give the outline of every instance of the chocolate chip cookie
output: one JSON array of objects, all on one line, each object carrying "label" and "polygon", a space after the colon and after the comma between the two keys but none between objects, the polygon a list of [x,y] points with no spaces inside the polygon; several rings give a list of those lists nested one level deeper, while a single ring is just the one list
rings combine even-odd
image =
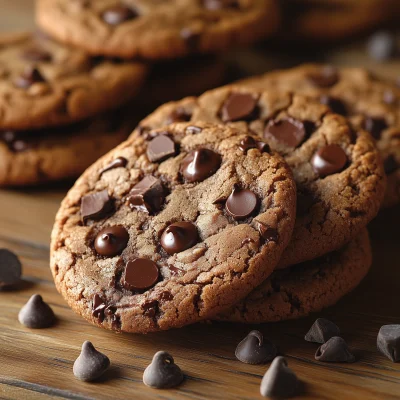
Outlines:
[{"label": "chocolate chip cookie", "polygon": [[277,6],[274,0],[163,0],[129,0],[125,1],[117,0],[38,0],[37,5],[37,22],[42,29],[62,41],[85,49],[92,54],[126,58],[140,57],[148,59],[160,59],[180,57],[192,53],[220,52],[234,45],[242,45],[250,43],[275,31],[280,21]]},{"label": "chocolate chip cookie", "polygon": [[25,130],[73,123],[90,117],[107,110],[115,109],[129,100],[137,93],[144,81],[147,67],[139,63],[125,62],[90,58],[84,51],[63,46],[41,35],[22,34],[24,35],[0,36],[0,130]]},{"label": "chocolate chip cookie", "polygon": [[144,333],[178,327],[214,316],[247,295],[274,270],[291,236],[295,218],[296,188],[290,169],[281,157],[264,143],[237,129],[221,125],[179,123],[161,129],[148,131],[140,137],[132,137],[97,162],[84,173],[64,200],[58,213],[52,235],[51,254],[51,268],[57,287],[72,308],[88,320],[106,328],[120,331]]},{"label": "chocolate chip cookie", "polygon": [[365,70],[360,68],[336,68],[328,66],[310,64],[291,69],[278,71],[270,73],[243,81],[241,83],[258,89],[281,90],[287,90],[305,94],[314,97],[337,113],[350,117],[353,123],[369,131],[376,140],[384,162],[385,171],[388,177],[388,183],[384,202],[384,206],[392,206],[400,202],[400,88],[391,82],[385,82],[373,76]]},{"label": "chocolate chip cookie", "polygon": [[385,176],[380,155],[371,136],[363,130],[352,126],[344,117],[332,112],[329,107],[305,96],[287,93],[276,90],[263,91],[242,86],[229,86],[210,91],[197,98],[188,98],[178,102],[172,102],[161,107],[143,121],[133,136],[144,135],[148,129],[161,126],[174,121],[201,121],[224,123],[258,135],[259,139],[268,143],[271,148],[281,153],[292,168],[297,185],[298,206],[296,224],[292,239],[279,264],[281,268],[319,257],[341,247],[356,235],[377,214],[383,199],[385,187]]},{"label": "chocolate chip cookie", "polygon": [[367,230],[363,230],[359,235],[343,248],[321,258],[306,262],[281,271],[276,271],[261,285],[257,288],[243,301],[233,307],[222,315],[218,316],[220,320],[250,323],[257,323],[272,322],[303,317],[311,313],[319,311],[336,303],[359,284],[368,272],[372,262],[371,249]]}]

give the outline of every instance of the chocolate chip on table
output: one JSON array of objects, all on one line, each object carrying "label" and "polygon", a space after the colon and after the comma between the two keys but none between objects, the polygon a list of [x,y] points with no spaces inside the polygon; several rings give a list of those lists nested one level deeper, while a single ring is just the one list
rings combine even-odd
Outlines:
[{"label": "chocolate chip on table", "polygon": [[289,147],[295,148],[301,144],[305,138],[307,133],[305,124],[302,121],[289,117],[278,120],[271,120],[267,125],[264,131],[264,137],[268,139],[273,139],[284,144]]},{"label": "chocolate chip on table", "polygon": [[219,168],[221,164],[221,156],[217,153],[209,149],[205,148],[199,148],[199,149],[192,151],[182,160],[181,167],[181,172],[186,182],[191,183],[196,182],[200,182],[204,180],[214,174]]},{"label": "chocolate chip on table", "polygon": [[226,211],[236,220],[242,220],[247,218],[255,212],[258,207],[259,203],[258,197],[251,191],[247,189],[241,189],[238,185],[234,185],[232,192],[226,201],[225,206]]},{"label": "chocolate chip on table", "polygon": [[21,55],[21,58],[27,61],[36,62],[49,62],[53,59],[51,53],[47,52],[46,50],[42,49],[39,47],[32,47],[24,50]]},{"label": "chocolate chip on table", "polygon": [[272,360],[276,357],[277,353],[277,349],[275,345],[268,340],[263,337],[262,333],[256,330],[253,330],[239,343],[236,349],[235,354],[237,359],[244,363],[251,364],[262,364],[268,362]]},{"label": "chocolate chip on table", "polygon": [[133,260],[128,262],[125,268],[122,278],[121,282],[124,287],[129,290],[145,290],[150,288],[156,284],[158,280],[159,276],[159,269],[156,263],[149,259],[141,258],[137,258]]},{"label": "chocolate chip on table", "polygon": [[309,73],[307,77],[310,82],[315,86],[322,88],[328,88],[334,86],[339,80],[339,72],[335,67],[331,66],[325,66],[318,71],[311,73]]},{"label": "chocolate chip on table", "polygon": [[144,384],[153,388],[162,389],[170,388],[178,386],[183,380],[184,376],[180,368],[176,365],[172,356],[168,353],[164,351],[158,351],[154,356],[151,363],[145,370],[143,376],[143,380]]},{"label": "chocolate chip on table", "polygon": [[310,329],[305,336],[305,340],[309,342],[318,343],[322,344],[326,342],[330,339],[335,336],[340,336],[340,330],[337,325],[330,321],[326,319],[322,318],[318,318],[314,323]]},{"label": "chocolate chip on table", "polygon": [[123,226],[117,225],[102,229],[96,237],[94,244],[96,252],[102,256],[111,257],[115,256],[121,253],[125,248],[129,240],[129,235],[126,229]]},{"label": "chocolate chip on table", "polygon": [[316,361],[331,362],[345,362],[350,363],[355,362],[355,357],[351,352],[343,338],[336,336],[334,336],[325,343],[320,346],[316,352],[315,357]]},{"label": "chocolate chip on table", "polygon": [[347,158],[346,154],[342,148],[338,145],[333,144],[323,147],[316,152],[312,158],[311,163],[314,170],[321,178],[325,177],[329,175],[337,173],[343,170],[347,163]]},{"label": "chocolate chip on table", "polygon": [[75,361],[73,367],[73,373],[79,380],[87,382],[93,381],[99,378],[106,372],[110,365],[110,361],[108,357],[102,353],[96,350],[92,343],[89,341],[85,341],[82,346],[81,352],[79,356]]},{"label": "chocolate chip on table", "polygon": [[223,122],[231,122],[235,121],[244,120],[252,116],[257,107],[258,99],[254,97],[250,94],[244,93],[232,93],[225,102],[222,107],[221,112],[221,117]]},{"label": "chocolate chip on table", "polygon": [[189,222],[178,222],[170,225],[165,229],[161,237],[160,243],[163,248],[167,253],[171,255],[181,252],[194,246],[198,242],[199,238],[198,231],[196,227],[193,223]]},{"label": "chocolate chip on table", "polygon": [[128,161],[126,158],[122,157],[118,157],[115,159],[108,165],[101,170],[99,174],[100,176],[104,174],[104,173],[113,169],[119,168],[123,168],[127,166]]},{"label": "chocolate chip on table", "polygon": [[138,13],[130,7],[125,6],[121,4],[107,9],[102,13],[102,18],[107,24],[112,25],[119,25],[125,22],[133,19],[137,17]]},{"label": "chocolate chip on table", "polygon": [[386,61],[390,59],[396,55],[397,50],[397,45],[395,36],[391,32],[380,31],[382,32],[377,32],[370,37],[367,43],[367,52],[370,57],[375,60],[380,61]]},{"label": "chocolate chip on table", "polygon": [[56,318],[54,313],[48,304],[44,302],[42,298],[39,294],[34,294],[29,300],[21,309],[18,315],[18,319],[20,323],[29,328],[37,329],[48,328],[55,324]]},{"label": "chocolate chip on table", "polygon": [[149,175],[144,178],[137,184],[133,188],[130,192],[127,200],[129,205],[131,209],[136,209],[140,211],[146,212],[150,214],[153,214],[161,210],[165,197],[165,190],[161,181],[153,176]]},{"label": "chocolate chip on table", "polygon": [[262,380],[260,388],[260,392],[262,396],[277,399],[289,398],[298,394],[299,390],[299,381],[296,375],[288,366],[287,362],[284,357],[279,356],[274,359]]},{"label": "chocolate chip on table", "polygon": [[161,134],[152,139],[148,146],[147,151],[147,156],[151,162],[161,162],[175,155],[176,155],[176,144],[167,134]]},{"label": "chocolate chip on table", "polygon": [[42,75],[36,67],[31,66],[27,66],[21,74],[16,79],[14,83],[16,87],[23,89],[27,89],[35,83],[44,82],[45,82],[45,80]]},{"label": "chocolate chip on table", "polygon": [[21,262],[17,256],[12,252],[6,249],[0,249],[0,288],[13,286],[19,283],[21,278],[22,270]]},{"label": "chocolate chip on table", "polygon": [[334,113],[339,114],[345,116],[347,115],[347,108],[344,102],[337,98],[325,94],[321,96],[319,100],[321,104],[323,104],[329,107]]},{"label": "chocolate chip on table", "polygon": [[84,196],[81,201],[81,206],[80,210],[83,221],[90,219],[100,219],[104,217],[108,213],[112,210],[113,206],[113,202],[109,195],[107,189],[102,191],[98,192]]},{"label": "chocolate chip on table", "polygon": [[385,325],[380,328],[377,338],[377,347],[380,352],[394,362],[400,361],[400,324],[392,324],[390,325]]},{"label": "chocolate chip on table", "polygon": [[382,132],[388,128],[388,124],[384,118],[372,117],[366,117],[364,123],[364,129],[368,131],[375,139],[380,139]]},{"label": "chocolate chip on table", "polygon": [[256,141],[253,137],[249,136],[247,136],[243,139],[242,139],[239,145],[239,149],[245,153],[247,153],[248,150],[257,148],[260,152],[269,152],[270,149],[267,143],[259,141]]}]

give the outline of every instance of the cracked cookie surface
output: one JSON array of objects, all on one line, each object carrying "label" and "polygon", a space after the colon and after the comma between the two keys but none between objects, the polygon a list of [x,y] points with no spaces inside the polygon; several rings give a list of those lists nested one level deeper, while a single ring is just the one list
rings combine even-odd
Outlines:
[{"label": "cracked cookie surface", "polygon": [[209,91],[197,98],[191,97],[178,102],[172,102],[162,106],[140,123],[139,128],[131,135],[136,136],[146,134],[147,129],[158,127],[177,120],[223,123],[253,133],[283,155],[293,172],[297,186],[297,215],[295,229],[290,243],[283,255],[278,267],[282,268],[319,257],[340,248],[359,233],[378,212],[383,199],[385,188],[385,176],[380,155],[373,139],[368,132],[354,126],[341,115],[335,114],[326,106],[309,97],[273,90],[265,90],[233,85]]},{"label": "cracked cookie surface", "polygon": [[95,0],[39,0],[37,4],[37,22],[41,28],[61,41],[81,47],[94,54],[127,58],[140,57],[148,59],[176,58],[192,53],[220,52],[234,45],[244,45],[274,32],[279,22],[278,8],[274,0],[163,0]]},{"label": "cracked cookie surface", "polygon": [[303,317],[333,305],[357,286],[367,274],[372,262],[371,249],[367,230],[363,230],[359,235],[343,248],[324,257],[303,263],[284,270],[275,272],[261,285],[257,288],[243,301],[239,303],[223,314],[216,319],[227,321],[249,323],[257,323],[272,322]]},{"label": "cracked cookie surface", "polygon": [[57,287],[72,308],[88,320],[103,327],[120,331],[144,333],[178,327],[214,316],[247,295],[273,271],[290,239],[295,219],[296,191],[292,173],[282,157],[240,130],[222,125],[178,123],[159,130],[148,131],[146,135],[131,138],[102,158],[85,172],[65,198],[58,213],[52,234],[51,255],[51,268]]},{"label": "cracked cookie surface", "polygon": [[42,34],[21,34],[19,35],[1,35],[0,40],[0,130],[27,130],[67,124],[80,121],[105,111],[115,109],[134,97],[144,82],[147,67],[140,63],[95,59],[91,58],[86,52],[61,45],[47,38]]}]

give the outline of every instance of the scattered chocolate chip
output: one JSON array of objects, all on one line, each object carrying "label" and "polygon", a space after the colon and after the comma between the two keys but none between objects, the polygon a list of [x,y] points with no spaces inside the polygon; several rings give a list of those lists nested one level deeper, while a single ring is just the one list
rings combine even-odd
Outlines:
[{"label": "scattered chocolate chip", "polygon": [[260,234],[263,239],[267,242],[274,241],[272,242],[277,242],[278,238],[278,233],[276,229],[269,226],[259,221],[257,221],[257,227]]},{"label": "scattered chocolate chip", "polygon": [[325,105],[329,107],[334,113],[339,114],[345,116],[347,115],[347,108],[344,102],[339,99],[325,94],[320,97],[320,103]]},{"label": "scattered chocolate chip", "polygon": [[87,382],[93,381],[97,379],[104,374],[110,365],[110,361],[108,357],[95,349],[94,345],[89,341],[85,341],[82,346],[81,352],[79,356],[75,361],[73,367],[73,373],[79,380]]},{"label": "scattered chocolate chip", "polygon": [[261,383],[260,392],[262,396],[277,399],[289,398],[298,394],[299,388],[299,382],[295,373],[288,367],[287,362],[284,357],[278,356],[273,361],[264,376]]},{"label": "scattered chocolate chip", "polygon": [[126,229],[122,226],[116,225],[117,226],[108,227],[101,230],[96,237],[94,244],[96,252],[102,256],[111,257],[115,256],[121,253],[125,248],[129,240],[129,235]]},{"label": "scattered chocolate chip", "polygon": [[400,361],[400,324],[392,324],[390,325],[385,325],[380,328],[377,338],[377,347],[380,352],[394,362]]},{"label": "scattered chocolate chip", "polygon": [[16,78],[15,82],[14,82],[16,87],[23,89],[27,89],[32,85],[35,83],[41,82],[45,82],[45,80],[37,68],[32,66],[29,66],[25,68],[25,69],[21,74],[20,76]]},{"label": "scattered chocolate chip", "polygon": [[174,141],[166,134],[161,134],[152,139],[148,146],[147,151],[147,156],[151,162],[161,162],[175,155],[176,155],[176,145]]},{"label": "scattered chocolate chip", "polygon": [[181,172],[186,181],[190,183],[195,182],[200,182],[204,180],[214,174],[219,168],[221,164],[221,156],[217,153],[209,149],[201,148],[190,152],[183,160],[181,164]]},{"label": "scattered chocolate chip", "polygon": [[388,125],[384,118],[383,118],[366,117],[364,123],[364,129],[368,131],[375,139],[380,139],[382,131],[388,128]]},{"label": "scattered chocolate chip", "polygon": [[240,4],[238,0],[202,0],[203,5],[206,9],[211,10],[217,10],[229,8],[238,9],[240,9]]},{"label": "scattered chocolate chip", "polygon": [[227,99],[224,103],[221,110],[221,117],[224,122],[230,122],[242,120],[245,120],[252,117],[255,110],[256,110],[257,106],[258,99],[254,97],[250,94],[244,93],[232,93]]},{"label": "scattered chocolate chip", "polygon": [[97,318],[99,322],[103,322],[105,314],[106,304],[100,296],[101,295],[96,294],[93,299],[92,306],[92,315],[96,318]]},{"label": "scattered chocolate chip", "polygon": [[34,62],[50,62],[52,59],[52,54],[43,49],[39,47],[31,47],[26,49],[21,53],[21,58],[27,61]]},{"label": "scattered chocolate chip", "polygon": [[277,350],[276,346],[267,339],[264,339],[262,333],[256,330],[253,330],[239,343],[236,349],[235,354],[236,358],[240,361],[244,363],[251,364],[263,364],[272,360],[277,356]]},{"label": "scattered chocolate chip", "polygon": [[342,148],[338,145],[332,144],[333,145],[328,145],[318,150],[313,156],[311,161],[314,171],[322,178],[332,174],[337,173],[343,170],[348,160],[346,154]]},{"label": "scattered chocolate chip", "polygon": [[0,249],[0,288],[12,286],[18,284],[20,281],[22,272],[22,268],[21,263],[18,257],[12,252],[6,249]]},{"label": "scattered chocolate chip", "polygon": [[326,319],[322,318],[318,318],[314,323],[308,332],[305,336],[305,340],[309,342],[318,343],[322,344],[327,342],[330,339],[335,336],[340,336],[340,331],[337,325],[330,321]]},{"label": "scattered chocolate chip", "polygon": [[258,206],[259,201],[256,195],[251,191],[247,189],[241,189],[238,185],[234,185],[232,192],[226,201],[225,206],[226,211],[236,220],[242,220],[247,218],[253,214],[256,210]]},{"label": "scattered chocolate chip", "polygon": [[155,285],[158,280],[159,276],[159,269],[156,263],[149,259],[137,258],[132,261],[129,261],[126,266],[122,279],[122,284],[126,289],[131,290],[145,290]]},{"label": "scattered chocolate chip", "polygon": [[99,174],[100,176],[106,172],[110,170],[118,168],[125,168],[128,162],[126,158],[122,157],[117,157],[119,158],[114,159],[111,163],[101,170]]},{"label": "scattered chocolate chip", "polygon": [[317,351],[314,358],[318,361],[329,362],[346,362],[351,363],[355,361],[355,358],[348,347],[345,341],[340,337],[335,336],[331,338],[325,343],[320,346]]},{"label": "scattered chocolate chip", "polygon": [[139,16],[137,12],[131,8],[123,5],[117,5],[107,9],[102,13],[102,18],[107,24],[115,26],[115,25],[119,25],[125,22],[133,19]]},{"label": "scattered chocolate chip", "polygon": [[182,107],[178,107],[169,115],[167,119],[166,124],[167,125],[177,122],[188,122],[192,119],[192,114],[188,111],[186,110]]},{"label": "scattered chocolate chip", "polygon": [[44,302],[42,298],[39,294],[34,294],[29,300],[21,309],[18,315],[18,319],[20,323],[29,328],[36,329],[48,328],[54,324],[56,320],[54,313],[48,304]]},{"label": "scattered chocolate chip", "polygon": [[272,138],[286,145],[287,146],[295,148],[301,144],[305,138],[307,133],[305,125],[303,122],[290,117],[277,120],[271,120],[267,125],[264,131],[264,137],[268,139]]},{"label": "scattered chocolate chip", "polygon": [[113,202],[109,195],[107,189],[102,191],[98,192],[84,196],[81,201],[81,206],[80,210],[83,221],[90,219],[100,219],[104,217],[108,213],[112,210],[113,206]]},{"label": "scattered chocolate chip", "polygon": [[325,88],[331,87],[336,84],[339,80],[339,75],[338,71],[335,67],[331,66],[325,66],[318,72],[310,73],[307,77],[310,82],[314,85],[318,87]]},{"label": "scattered chocolate chip", "polygon": [[145,370],[143,376],[143,381],[145,385],[155,388],[159,389],[163,389],[175,387],[179,385],[183,380],[184,376],[180,368],[176,365],[172,356],[168,353],[163,351],[158,351],[154,356],[151,363]]},{"label": "scattered chocolate chip", "polygon": [[152,214],[158,212],[161,208],[165,198],[165,191],[161,181],[153,176],[147,176],[132,188],[129,194],[128,199],[128,203],[131,209],[135,209],[146,212]]},{"label": "scattered chocolate chip", "polygon": [[188,126],[185,131],[186,134],[197,134],[202,132],[202,128],[195,126]]},{"label": "scattered chocolate chip", "polygon": [[163,248],[168,254],[172,255],[183,251],[194,246],[198,242],[199,238],[197,228],[193,223],[189,222],[178,222],[170,225],[165,229],[161,237],[160,243]]},{"label": "scattered chocolate chip", "polygon": [[396,171],[399,167],[399,166],[394,156],[393,155],[389,155],[384,161],[384,167],[385,173],[389,175],[390,174]]},{"label": "scattered chocolate chip", "polygon": [[389,32],[381,31],[382,32],[377,32],[370,37],[367,43],[367,52],[370,58],[379,61],[386,61],[392,58],[396,54],[397,50],[397,45],[395,36]]}]

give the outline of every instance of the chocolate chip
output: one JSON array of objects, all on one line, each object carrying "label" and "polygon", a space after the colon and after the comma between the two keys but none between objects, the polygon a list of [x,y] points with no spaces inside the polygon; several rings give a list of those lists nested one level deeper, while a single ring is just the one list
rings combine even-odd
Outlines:
[{"label": "chocolate chip", "polygon": [[211,10],[219,10],[229,8],[236,9],[240,9],[240,4],[238,0],[202,0],[203,5],[206,9]]},{"label": "chocolate chip", "polygon": [[315,359],[318,361],[329,362],[346,362],[351,363],[355,361],[355,358],[348,347],[345,341],[340,337],[335,336],[331,338],[325,343],[319,347],[315,355]]},{"label": "chocolate chip", "polygon": [[92,306],[92,315],[96,318],[97,318],[100,323],[104,320],[105,310],[107,306],[106,304],[100,296],[101,295],[96,294],[93,299]]},{"label": "chocolate chip", "polygon": [[31,47],[24,50],[21,55],[21,58],[27,61],[36,62],[50,62],[52,59],[52,54],[43,49],[39,47]]},{"label": "chocolate chip", "polygon": [[264,339],[262,333],[256,330],[253,330],[239,343],[236,349],[235,354],[236,358],[240,361],[244,363],[251,364],[262,364],[270,361],[274,359],[277,354],[277,350],[276,346],[267,339]]},{"label": "chocolate chip", "polygon": [[137,258],[132,261],[129,261],[126,266],[122,279],[122,284],[126,289],[131,290],[145,290],[155,285],[158,280],[159,276],[159,269],[156,263],[149,259]]},{"label": "chocolate chip", "polygon": [[396,171],[399,167],[399,166],[394,156],[393,155],[389,155],[384,161],[384,167],[385,173],[389,175],[390,174]]},{"label": "chocolate chip", "polygon": [[175,155],[176,155],[176,144],[167,134],[161,134],[152,139],[148,146],[147,151],[147,156],[151,162],[161,162]]},{"label": "chocolate chip", "polygon": [[259,221],[257,221],[257,227],[260,234],[263,239],[267,242],[274,241],[272,242],[277,242],[278,238],[278,233],[276,229],[268,226],[265,224]]},{"label": "chocolate chip", "polygon": [[122,252],[125,248],[129,240],[129,235],[126,229],[122,226],[116,225],[118,226],[107,227],[100,231],[96,237],[94,244],[97,253],[103,256],[110,257],[116,256]]},{"label": "chocolate chip", "polygon": [[131,209],[135,209],[146,212],[150,214],[153,214],[159,211],[161,208],[165,198],[165,190],[161,181],[155,177],[148,175],[137,184],[136,184],[130,192],[128,198],[128,203]]},{"label": "chocolate chip", "polygon": [[195,126],[189,126],[185,129],[185,133],[188,134],[197,134],[202,132],[202,128]]},{"label": "chocolate chip", "polygon": [[247,151],[251,149],[256,148],[261,152],[269,152],[270,149],[267,143],[259,141],[257,141],[253,138],[251,136],[247,136],[243,139],[242,139],[239,145],[239,149],[245,153],[247,153]]},{"label": "chocolate chip", "polygon": [[0,249],[0,287],[7,287],[15,285],[19,283],[21,278],[22,270],[21,262],[17,256],[12,252],[6,249]]},{"label": "chocolate chip", "polygon": [[45,80],[37,68],[32,66],[27,66],[24,70],[19,77],[16,78],[15,82],[14,82],[16,87],[23,89],[27,89],[32,85],[35,83],[41,82],[45,82]]},{"label": "chocolate chip", "polygon": [[231,122],[240,120],[244,120],[250,117],[251,118],[253,114],[256,109],[258,100],[253,95],[245,93],[232,93],[224,103],[221,110],[221,117],[224,122]]},{"label": "chocolate chip", "polygon": [[333,145],[328,145],[318,150],[313,156],[311,161],[314,171],[322,178],[332,174],[337,173],[343,170],[348,160],[346,154],[342,148],[338,145],[332,144]]},{"label": "chocolate chip", "polygon": [[89,341],[85,341],[82,346],[81,352],[79,356],[75,361],[73,367],[73,373],[79,380],[87,382],[93,381],[97,379],[104,374],[110,365],[110,361],[108,357],[95,349],[94,345]]},{"label": "chocolate chip", "polygon": [[199,182],[204,180],[214,174],[219,168],[221,164],[221,156],[215,152],[209,149],[201,148],[190,152],[183,160],[181,164],[181,172],[186,181],[190,183],[195,182]]},{"label": "chocolate chip", "polygon": [[108,213],[113,209],[113,203],[106,189],[102,191],[98,192],[84,196],[81,201],[81,206],[80,210],[83,221],[90,219],[100,219],[104,217]]},{"label": "chocolate chip", "polygon": [[337,98],[327,95],[322,95],[320,98],[320,103],[325,105],[329,107],[334,113],[339,114],[345,116],[347,115],[347,110],[346,106],[343,101]]},{"label": "chocolate chip", "polygon": [[380,328],[377,338],[377,347],[380,352],[394,362],[400,361],[400,324],[393,324],[391,325],[385,325]]},{"label": "chocolate chip", "polygon": [[133,19],[139,16],[137,12],[131,8],[123,5],[117,5],[107,9],[102,13],[102,18],[107,24],[115,26],[115,25],[119,25],[125,22]]},{"label": "chocolate chip", "polygon": [[54,324],[56,320],[56,318],[52,310],[48,304],[44,302],[42,298],[39,294],[34,294],[29,300],[21,309],[18,315],[18,319],[20,323],[29,328],[36,329],[48,328]]},{"label": "chocolate chip", "polygon": [[305,124],[303,122],[290,117],[277,120],[271,120],[267,125],[264,131],[264,137],[268,139],[272,138],[286,145],[287,146],[295,148],[301,144],[305,138],[307,133]]},{"label": "chocolate chip", "polygon": [[305,336],[305,340],[309,342],[318,343],[322,344],[327,342],[330,339],[335,336],[340,336],[340,331],[337,325],[330,321],[326,319],[322,318],[318,318],[314,323],[308,332]]},{"label": "chocolate chip", "polygon": [[234,185],[232,192],[226,201],[225,206],[226,211],[236,220],[241,220],[245,219],[253,214],[256,210],[258,206],[259,201],[256,195],[251,191],[247,189],[241,189],[238,185]]},{"label": "chocolate chip", "polygon": [[117,157],[119,158],[114,159],[111,163],[101,170],[99,174],[100,176],[106,172],[113,169],[126,167],[126,166],[128,162],[126,158],[122,157]]},{"label": "chocolate chip", "polygon": [[383,118],[366,117],[364,123],[364,129],[368,131],[375,139],[380,139],[383,130],[386,130],[388,127],[388,125],[384,118]]},{"label": "chocolate chip", "polygon": [[329,66],[325,66],[318,72],[310,73],[307,77],[310,82],[314,85],[318,87],[325,88],[331,87],[336,84],[339,80],[339,75],[338,71],[335,67]]},{"label": "chocolate chip", "polygon": [[367,46],[367,52],[370,57],[375,60],[380,61],[385,61],[390,59],[396,54],[397,50],[397,45],[395,36],[389,32],[377,32],[368,39]]},{"label": "chocolate chip", "polygon": [[296,375],[289,367],[284,357],[280,356],[274,359],[264,376],[261,383],[260,392],[262,396],[277,399],[289,398],[298,394],[299,388],[299,382]]},{"label": "chocolate chip", "polygon": [[151,363],[145,370],[143,376],[143,381],[145,385],[155,388],[159,389],[163,389],[175,387],[179,385],[183,380],[184,376],[180,368],[176,365],[172,356],[168,353],[164,351],[158,351],[154,356]]},{"label": "chocolate chip", "polygon": [[179,107],[174,110],[170,114],[167,119],[166,124],[167,125],[177,122],[189,122],[193,115],[182,107]]},{"label": "chocolate chip", "polygon": [[168,254],[172,255],[183,251],[194,246],[198,242],[199,238],[197,228],[193,223],[189,222],[178,222],[170,225],[165,229],[161,237],[160,243],[163,248]]}]

